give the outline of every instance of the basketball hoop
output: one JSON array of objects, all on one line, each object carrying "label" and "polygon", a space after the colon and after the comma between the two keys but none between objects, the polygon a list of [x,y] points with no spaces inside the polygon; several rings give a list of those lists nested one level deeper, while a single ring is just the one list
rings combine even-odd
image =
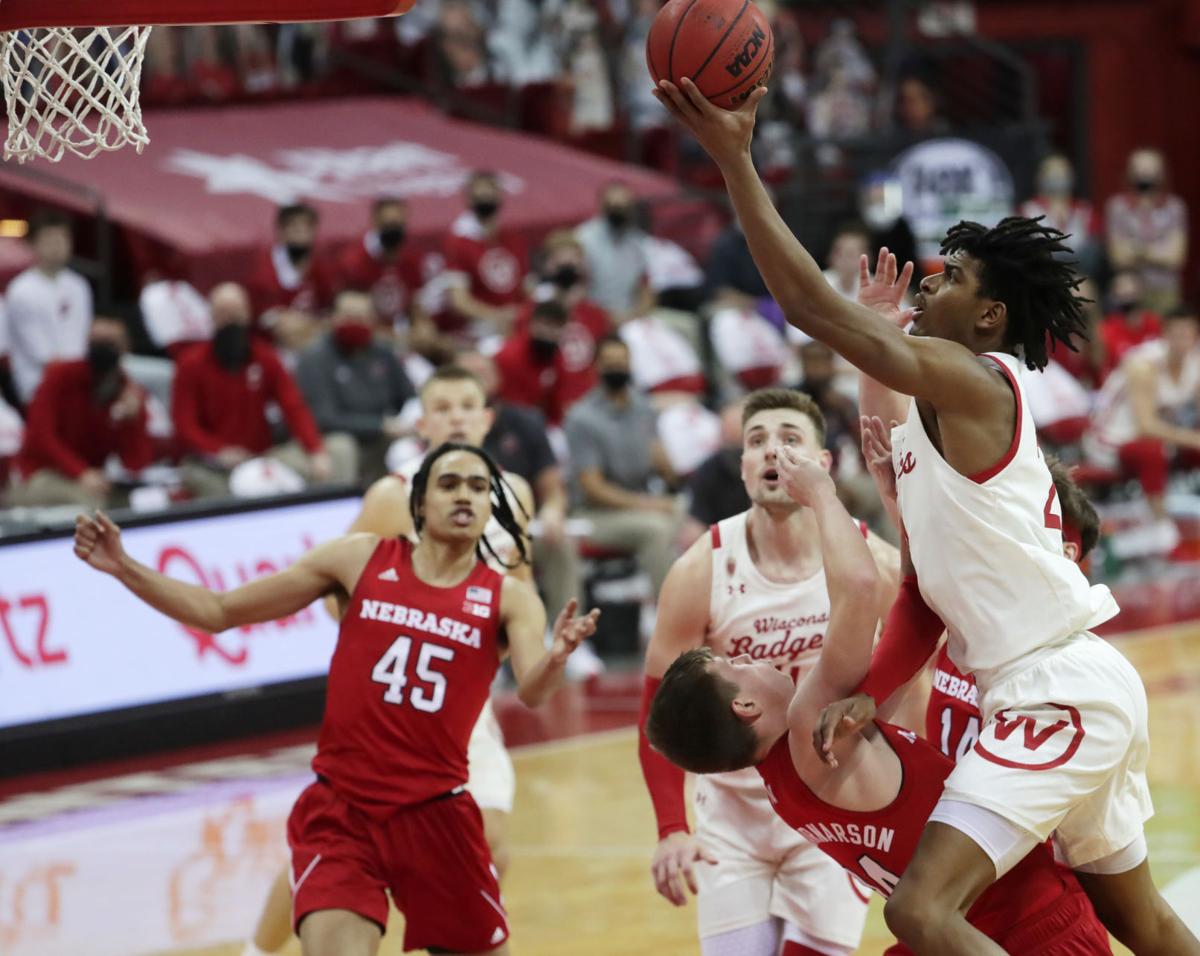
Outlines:
[{"label": "basketball hoop", "polygon": [[85,159],[131,144],[139,154],[149,141],[139,103],[139,84],[150,23],[205,23],[286,22],[350,19],[399,15],[412,7],[413,0],[127,0],[0,0],[0,80],[6,104],[7,126],[3,158],[24,162],[37,156],[57,163],[68,151]]}]

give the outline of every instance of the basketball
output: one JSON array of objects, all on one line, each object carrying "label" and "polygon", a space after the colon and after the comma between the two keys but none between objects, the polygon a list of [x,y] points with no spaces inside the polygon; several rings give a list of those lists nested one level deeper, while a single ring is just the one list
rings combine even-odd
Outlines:
[{"label": "basketball", "polygon": [[684,77],[691,79],[710,102],[727,109],[734,109],[758,86],[765,83],[770,74],[775,50],[771,28],[762,12],[751,0],[671,0],[656,14],[647,39],[647,64],[655,85],[663,78],[677,84]]}]

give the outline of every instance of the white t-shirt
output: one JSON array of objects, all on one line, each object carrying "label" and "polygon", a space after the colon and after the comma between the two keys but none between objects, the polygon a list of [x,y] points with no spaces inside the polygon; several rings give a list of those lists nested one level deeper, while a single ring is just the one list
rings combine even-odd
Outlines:
[{"label": "white t-shirt", "polygon": [[5,293],[10,357],[15,384],[22,401],[29,402],[41,380],[44,366],[52,361],[81,359],[86,353],[89,328],[93,317],[91,288],[81,275],[65,268],[52,277],[32,266],[13,278]]},{"label": "white t-shirt", "polygon": [[163,349],[180,342],[204,341],[211,338],[213,329],[208,303],[193,286],[183,281],[163,280],[146,285],[139,298],[139,306],[148,335],[158,348]]},{"label": "white t-shirt", "polygon": [[1148,363],[1154,370],[1156,387],[1155,404],[1159,414],[1180,424],[1180,413],[1200,397],[1200,350],[1195,350],[1185,358],[1178,378],[1168,372],[1166,341],[1153,340],[1138,345],[1126,353],[1121,365],[1107,378],[1097,397],[1089,438],[1113,450],[1138,438],[1139,430],[1127,386],[1127,363],[1134,361]]}]

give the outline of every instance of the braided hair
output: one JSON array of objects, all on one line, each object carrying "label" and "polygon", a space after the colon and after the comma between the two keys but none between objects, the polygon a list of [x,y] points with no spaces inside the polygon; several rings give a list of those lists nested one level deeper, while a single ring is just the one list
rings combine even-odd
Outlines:
[{"label": "braided hair", "polygon": [[976,222],[964,221],[950,227],[939,251],[944,256],[957,252],[968,254],[979,262],[979,289],[981,295],[1003,302],[1007,309],[1006,344],[1020,354],[1030,369],[1042,370],[1048,362],[1047,339],[1055,349],[1059,343],[1074,351],[1078,351],[1072,336],[1086,337],[1087,322],[1082,308],[1088,300],[1075,292],[1083,279],[1074,269],[1075,261],[1063,258],[1073,252],[1064,242],[1069,236],[1056,229],[1041,224],[1042,217],[1032,218],[1009,216],[990,229]]},{"label": "braided hair", "polygon": [[494,461],[483,449],[466,443],[450,441],[442,444],[428,453],[413,479],[409,505],[415,531],[419,535],[425,523],[423,505],[429,478],[434,463],[441,457],[451,452],[462,451],[470,453],[481,459],[488,468],[493,515],[504,530],[514,540],[519,556],[516,562],[510,565],[500,558],[486,534],[481,535],[475,551],[481,561],[492,561],[510,571],[530,562],[525,534],[517,520],[511,503],[515,502],[527,521],[530,516]]}]

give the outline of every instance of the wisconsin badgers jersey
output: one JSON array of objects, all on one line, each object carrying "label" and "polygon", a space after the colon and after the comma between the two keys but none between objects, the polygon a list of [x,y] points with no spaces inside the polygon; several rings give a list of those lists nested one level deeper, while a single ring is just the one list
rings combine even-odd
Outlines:
[{"label": "wisconsin badgers jersey", "polygon": [[936,744],[944,755],[957,762],[973,747],[979,736],[981,725],[981,715],[978,702],[978,689],[972,677],[962,675],[950,659],[945,644],[938,650],[926,718],[926,740]]},{"label": "wisconsin badgers jersey", "polygon": [[[731,658],[746,653],[756,660],[768,660],[795,681],[812,665],[820,651],[829,619],[830,605],[823,567],[805,581],[784,583],[770,581],[759,572],[751,558],[747,533],[748,510],[710,527],[712,546],[712,573],[709,620],[706,642],[714,654]],[[761,790],[761,783],[753,769],[704,776],[704,782]]]},{"label": "wisconsin badgers jersey", "polygon": [[1082,572],[1062,551],[1062,514],[1051,476],[1038,447],[1034,425],[1016,374],[1017,358],[1006,354],[985,355],[1007,378],[1017,403],[1015,432],[1008,452],[992,469],[967,477],[953,470],[930,440],[914,400],[906,422],[891,431],[899,507],[923,597],[948,627],[950,656],[965,673],[1004,668],[1041,648],[1057,644],[1116,615],[1118,608],[1106,586],[1090,586]]},{"label": "wisconsin badgers jersey", "polygon": [[[915,733],[877,721],[877,729],[901,761],[901,787],[892,803],[876,811],[858,812],[837,808],[819,799],[798,776],[792,763],[787,734],[781,738],[757,767],[775,810],[785,821],[851,873],[889,897],[911,859],[927,821],[942,792],[944,781],[955,765]],[[1069,901],[1076,884],[1068,871],[1059,871],[1048,844],[1041,844],[1020,863],[985,891],[966,914],[971,924],[994,940],[1032,917],[1044,918],[1047,907]]]},{"label": "wisconsin badgers jersey", "polygon": [[343,617],[329,675],[325,711],[312,768],[340,794],[358,808],[380,815],[439,796],[468,782],[467,744],[499,665],[499,605],[503,578],[480,561],[463,582],[451,588],[437,588],[418,579],[412,567],[412,544],[404,539],[383,539],[364,569]]}]

